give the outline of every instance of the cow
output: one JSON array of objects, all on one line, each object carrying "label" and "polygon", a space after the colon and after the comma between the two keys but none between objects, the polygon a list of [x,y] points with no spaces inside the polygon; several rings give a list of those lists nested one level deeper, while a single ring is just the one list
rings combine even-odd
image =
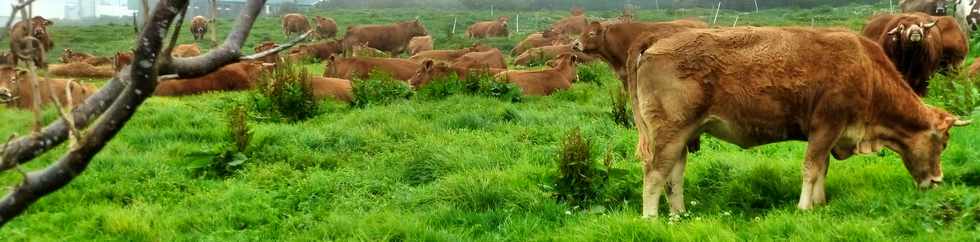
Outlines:
[{"label": "cow", "polygon": [[649,128],[645,131],[654,144],[644,147],[654,154],[644,160],[644,183],[642,191],[642,216],[658,217],[659,198],[666,184],[671,215],[684,213],[683,177],[686,160],[685,143],[702,133],[707,133],[721,140],[746,148],[792,140],[808,142],[803,168],[802,188],[798,208],[806,210],[825,203],[825,180],[830,154],[840,161],[857,154],[875,153],[884,146],[899,154],[917,186],[921,188],[934,187],[943,180],[940,157],[947,144],[951,127],[969,124],[946,112],[926,105],[902,78],[879,45],[846,29],[782,28],[750,28],[688,30],[655,42],[637,58],[637,91],[640,105],[634,107]]},{"label": "cow", "polygon": [[[80,104],[90,96],[96,92],[96,88],[92,85],[86,84],[81,84],[75,80],[61,79],[47,79],[38,77],[39,94],[41,97],[41,106],[53,103],[56,96],[61,107],[67,107],[71,108]],[[10,107],[25,109],[33,107],[34,102],[32,88],[28,73],[23,70],[19,70],[12,66],[0,66],[0,103],[3,103]],[[70,88],[70,94],[71,100],[68,99],[66,88]]]},{"label": "cow", "polygon": [[72,62],[65,64],[53,64],[49,66],[48,73],[54,76],[63,77],[86,78],[110,78],[114,76],[115,72],[112,66],[104,65],[97,66],[84,62]]},{"label": "cow", "polygon": [[350,80],[359,79],[368,79],[372,71],[380,71],[391,75],[393,79],[407,81],[413,76],[420,66],[419,64],[413,61],[403,59],[385,58],[365,58],[361,57],[339,58],[332,56],[328,59],[323,77],[337,78]]},{"label": "cow", "polygon": [[61,54],[60,60],[62,63],[83,62],[94,66],[107,65],[112,63],[111,58],[105,57],[99,57],[91,54],[79,52],[74,51],[69,48],[64,48],[62,56]]},{"label": "cow", "polygon": [[355,43],[369,43],[370,47],[391,53],[393,56],[397,56],[406,50],[409,42],[413,37],[429,35],[426,29],[419,20],[415,20],[386,25],[363,25],[348,27],[346,35],[342,42],[344,46],[350,46]]},{"label": "cow", "polygon": [[568,35],[579,35],[586,31],[589,24],[587,16],[583,15],[572,15],[564,18],[556,22],[551,25],[551,29],[561,34]]},{"label": "cow", "polygon": [[318,77],[312,77],[310,80],[310,85],[313,95],[316,100],[332,99],[340,102],[349,103],[353,100],[353,94],[352,83],[350,80],[334,78]]},{"label": "cow", "polygon": [[558,57],[553,68],[533,71],[519,71],[515,70],[500,72],[494,78],[503,82],[513,83],[520,87],[523,95],[542,96],[550,95],[556,91],[569,89],[572,85],[572,80],[576,78],[577,73],[575,56],[570,54],[566,54]]},{"label": "cow", "polygon": [[942,37],[942,30],[936,27],[937,21],[928,15],[920,13],[907,13],[898,15],[884,14],[873,16],[863,31],[863,35],[876,41],[883,49],[892,62],[915,92],[921,96],[926,95],[929,80],[933,74],[941,68],[944,47]]},{"label": "cow", "polygon": [[542,47],[546,46],[553,45],[557,42],[559,44],[565,44],[572,43],[574,40],[566,35],[563,35],[557,32],[553,31],[549,29],[542,32],[530,34],[523,40],[516,45],[511,51],[511,56],[517,56],[532,48]]},{"label": "cow", "polygon": [[492,68],[507,69],[507,65],[503,55],[499,49],[494,48],[489,50],[480,52],[472,52],[465,54],[453,61],[452,67],[465,69],[480,68]]},{"label": "cow", "polygon": [[302,34],[308,32],[310,28],[308,20],[305,16],[301,14],[291,13],[292,14],[287,14],[282,17],[282,30],[284,35],[288,38],[295,34]]},{"label": "cow", "polygon": [[595,58],[584,53],[574,50],[573,45],[569,44],[564,45],[555,45],[535,48],[529,49],[515,59],[513,64],[527,66],[533,63],[543,63],[554,59],[563,54],[571,54],[576,56],[578,63],[587,63],[595,60]]},{"label": "cow", "polygon": [[585,15],[585,11],[584,8],[576,6],[577,7],[573,7],[570,11],[570,15],[573,16],[583,16]]},{"label": "cow", "polygon": [[337,24],[335,20],[329,17],[315,16],[316,26],[316,33],[319,39],[328,39],[335,38],[337,34],[338,30]]},{"label": "cow", "polygon": [[341,54],[344,52],[344,48],[339,40],[333,40],[331,41],[324,41],[308,44],[302,44],[290,49],[289,54],[290,60],[295,61],[307,58],[316,58],[322,60],[326,60],[331,56]]},{"label": "cow", "polygon": [[975,0],[958,0],[959,2],[957,5],[955,15],[956,19],[960,25],[961,29],[967,32],[972,32],[980,29],[980,4]]},{"label": "cow", "polygon": [[940,71],[945,72],[943,73],[955,72],[965,59],[969,51],[969,43],[967,35],[960,27],[953,17],[945,16],[935,17],[937,26],[941,32],[943,45],[943,54],[940,63]]},{"label": "cow", "polygon": [[919,12],[924,13],[935,16],[945,16],[947,13],[947,0],[901,0],[899,5],[903,13],[908,13]]},{"label": "cow", "polygon": [[459,49],[455,50],[437,50],[423,51],[412,56],[408,59],[419,62],[429,59],[431,60],[448,61],[453,61],[459,58],[468,53],[475,52],[479,52],[488,51],[494,48],[481,44],[475,44],[468,48]]},{"label": "cow", "polygon": [[350,49],[350,53],[352,57],[369,57],[382,58],[386,58],[390,57],[388,54],[380,50],[370,47],[368,43],[362,43],[353,45]]},{"label": "cow", "polygon": [[[263,41],[258,45],[254,47],[254,52],[259,53],[279,47],[279,45],[273,42],[269,41]],[[279,53],[274,53],[263,57],[258,60],[264,63],[273,63],[271,64],[279,63],[280,59]]]},{"label": "cow", "polygon": [[233,91],[254,89],[257,79],[260,75],[264,67],[262,63],[257,61],[246,61],[232,64],[223,67],[213,72],[203,76],[186,79],[175,79],[162,81],[158,83],[154,93],[155,96],[179,96],[192,95],[210,92],[221,91]]},{"label": "cow", "polygon": [[421,52],[433,50],[433,40],[432,36],[427,35],[423,36],[413,37],[410,41],[408,46],[409,50],[409,54],[413,56]]},{"label": "cow", "polygon": [[117,52],[114,57],[113,60],[113,68],[115,72],[119,72],[122,68],[132,63],[134,57],[132,52]]},{"label": "cow", "polygon": [[485,68],[467,69],[450,66],[448,63],[443,62],[439,62],[429,59],[422,62],[422,66],[418,70],[413,77],[409,79],[409,83],[413,88],[418,89],[435,79],[445,78],[454,73],[458,79],[464,79],[473,74],[480,74],[492,76],[504,71],[507,69],[491,68]]},{"label": "cow", "polygon": [[487,21],[479,22],[475,23],[468,28],[466,32],[467,37],[474,38],[501,37],[505,37],[509,36],[508,27],[509,16],[501,16],[495,21]]},{"label": "cow", "polygon": [[175,57],[183,57],[181,58],[192,57],[197,56],[201,54],[201,50],[200,49],[197,45],[192,43],[193,44],[182,44],[178,45],[173,49],[172,56]]},{"label": "cow", "polygon": [[203,40],[208,30],[208,19],[202,16],[196,16],[192,18],[190,30],[195,41]]},{"label": "cow", "polygon": [[[54,44],[49,35],[47,28],[55,23],[40,16],[36,16],[30,19],[30,30],[28,27],[28,22],[21,20],[14,25],[9,32],[11,39],[10,44],[12,52],[21,52],[29,49],[28,46],[33,46],[36,48],[43,48],[44,53],[53,50]],[[42,68],[48,67],[41,51],[33,52],[32,60],[35,66]],[[13,63],[15,66],[19,62],[18,58],[14,58]],[[32,40],[26,37],[33,37],[36,41]]]}]

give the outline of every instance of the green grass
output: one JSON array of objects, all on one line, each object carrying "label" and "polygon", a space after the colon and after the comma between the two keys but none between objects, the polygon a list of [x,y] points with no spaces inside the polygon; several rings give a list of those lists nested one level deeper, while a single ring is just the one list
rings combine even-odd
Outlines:
[{"label": "green grass", "polygon": [[[686,175],[689,216],[675,219],[640,220],[641,162],[632,159],[637,134],[610,119],[611,91],[620,86],[611,71],[601,71],[597,82],[575,84],[572,89],[546,97],[523,97],[518,103],[480,95],[453,95],[441,98],[411,98],[357,108],[335,103],[320,103],[321,115],[295,124],[249,120],[253,134],[247,163],[225,178],[196,177],[190,155],[228,142],[226,110],[250,99],[251,92],[223,93],[174,98],[151,98],[111,143],[96,157],[86,172],[66,187],[40,201],[0,230],[3,241],[308,241],[333,240],[518,241],[723,241],[746,240],[834,241],[973,241],[980,236],[980,150],[980,126],[955,129],[943,160],[948,183],[933,191],[917,191],[897,155],[891,152],[832,162],[827,181],[829,205],[808,212],[795,209],[805,142],[787,142],[747,150],[710,138],[704,138],[701,151],[691,155]],[[597,163],[610,156],[612,163],[600,206],[576,209],[553,198],[562,139],[576,127],[589,142]],[[478,12],[387,10],[339,10],[326,13],[342,23],[381,23],[421,16],[437,39],[437,49],[469,44],[461,34],[451,42],[442,34],[454,15],[460,16],[459,33],[469,22],[490,17]],[[837,9],[771,10],[739,17],[739,24],[809,25],[811,15],[827,16],[816,24],[859,28],[871,8],[862,6]],[[103,54],[131,46],[130,40],[106,35],[81,36],[111,30],[132,32],[128,26],[56,27],[51,32],[60,39],[55,44]],[[31,114],[1,107],[0,137],[28,133]],[[262,17],[249,40],[249,45],[265,39],[283,40],[274,18]],[[710,16],[711,10],[645,11],[638,11],[639,19],[657,20],[691,16]],[[56,159],[63,147],[23,167],[27,170],[40,168]],[[21,179],[16,172],[0,173],[0,185],[11,186]],[[495,46],[507,48],[523,36],[489,40]],[[556,20],[564,11],[521,14]],[[315,75],[322,73],[322,64],[305,65]],[[732,23],[731,12],[722,12],[719,23]],[[44,116],[49,121],[57,116],[49,109]],[[614,11],[591,14],[610,18]]]}]

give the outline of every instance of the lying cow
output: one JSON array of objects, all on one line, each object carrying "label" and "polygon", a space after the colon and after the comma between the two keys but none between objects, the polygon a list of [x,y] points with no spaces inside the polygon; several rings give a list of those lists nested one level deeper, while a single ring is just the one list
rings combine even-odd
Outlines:
[{"label": "lying cow", "polygon": [[448,63],[442,62],[436,62],[432,60],[426,60],[422,62],[422,67],[420,67],[413,77],[409,79],[409,83],[413,88],[417,89],[422,87],[429,83],[433,80],[445,78],[453,74],[459,79],[464,79],[473,74],[494,75],[506,71],[506,69],[492,68],[483,68],[467,69],[450,66]]},{"label": "lying cow", "polygon": [[452,66],[463,69],[482,68],[490,68],[507,69],[507,65],[503,55],[499,49],[493,48],[489,50],[480,52],[471,52],[463,55],[455,60]]},{"label": "lying cow", "polygon": [[572,43],[574,40],[566,35],[563,35],[556,32],[549,30],[547,30],[542,32],[530,34],[523,40],[516,45],[511,51],[511,56],[517,56],[525,52],[530,49],[540,47],[548,46],[558,44],[565,44]]},{"label": "lying cow", "polygon": [[159,82],[154,93],[155,96],[179,96],[192,95],[210,92],[223,91],[228,91],[249,90],[255,87],[257,79],[260,75],[264,67],[261,62],[239,62],[222,67],[216,71],[203,76],[187,79],[179,79],[167,80]]},{"label": "lying cow", "polygon": [[131,52],[117,52],[113,59],[113,68],[115,72],[118,72],[124,67],[131,64],[133,60],[133,53]]},{"label": "lying cow", "polygon": [[412,56],[408,59],[419,62],[426,60],[453,61],[459,58],[468,53],[475,52],[482,52],[490,50],[494,48],[481,44],[475,44],[468,48],[461,49],[455,50],[437,50],[423,51]]},{"label": "lying cow", "polygon": [[433,40],[432,36],[427,35],[423,36],[414,37],[410,40],[408,48],[409,48],[409,54],[413,56],[421,52],[433,50]]},{"label": "lying cow", "polygon": [[356,44],[350,48],[350,52],[349,52],[352,57],[369,57],[382,58],[386,58],[390,57],[388,54],[380,50],[371,47],[366,43],[362,43],[360,44]]},{"label": "lying cow", "polygon": [[340,41],[336,40],[331,41],[323,41],[310,44],[302,44],[290,49],[289,54],[290,61],[296,61],[308,58],[316,58],[320,60],[325,60],[334,55],[342,54],[344,49]]},{"label": "lying cow", "polygon": [[[29,80],[29,75],[26,71],[18,70],[11,66],[0,66],[0,102],[14,108],[27,109],[33,107],[34,102],[31,82]],[[66,88],[70,88],[71,105],[76,106],[80,104],[91,95],[95,93],[96,89],[94,86],[87,84],[81,84],[74,80],[62,79],[44,79],[39,77],[38,81],[39,87],[39,93],[41,97],[41,106],[45,106],[54,102],[54,98],[56,97],[61,107],[68,107],[70,103],[66,94]]]},{"label": "lying cow", "polygon": [[325,70],[324,77],[330,77],[350,80],[359,79],[367,79],[370,75],[372,71],[379,71],[389,74],[395,79],[405,81],[409,80],[421,66],[417,63],[409,60],[389,58],[364,58],[360,57],[344,58],[338,58],[332,55],[328,60]]},{"label": "lying cow", "polygon": [[66,64],[53,64],[49,66],[48,73],[54,76],[63,77],[86,78],[112,78],[116,72],[112,66],[106,65],[97,66],[84,62],[71,62]]},{"label": "lying cow", "polygon": [[190,30],[195,41],[203,40],[207,31],[208,19],[202,16],[196,16],[192,18]]},{"label": "lying cow", "polygon": [[[28,50],[30,45],[36,48],[43,48],[43,54],[53,50],[54,44],[49,35],[47,29],[53,22],[40,16],[35,16],[29,20],[30,24],[30,29],[28,29],[28,23],[22,20],[17,22],[9,31],[11,39],[10,43],[11,51],[24,50]],[[35,51],[32,59],[35,66],[42,68],[48,67],[44,57],[40,51]],[[14,58],[12,63],[16,66],[18,62],[18,58]],[[28,36],[32,37],[38,41],[31,41]]]},{"label": "lying cow", "polygon": [[595,60],[595,58],[581,52],[574,50],[573,45],[569,44],[564,45],[555,45],[535,48],[529,49],[515,59],[513,64],[527,66],[533,63],[543,63],[555,59],[559,56],[565,54],[571,54],[576,56],[579,63],[587,63]]},{"label": "lying cow", "polygon": [[899,5],[903,13],[908,13],[919,12],[924,13],[935,16],[945,16],[947,13],[947,0],[901,0]]},{"label": "lying cow", "polygon": [[107,65],[112,63],[112,59],[105,57],[99,57],[91,54],[79,52],[74,51],[69,48],[65,48],[62,55],[60,57],[60,62],[65,63],[82,62],[91,65],[96,66],[103,65]]},{"label": "lying cow", "polygon": [[294,35],[306,33],[310,28],[308,20],[305,16],[301,14],[291,13],[292,14],[287,14],[282,17],[282,30],[284,35],[288,38]]},{"label": "lying cow", "polygon": [[311,77],[310,84],[314,98],[318,100],[331,99],[346,103],[353,101],[353,94],[352,83],[350,80],[334,78],[318,77]]},{"label": "lying cow", "polygon": [[[273,42],[269,41],[265,41],[254,47],[254,52],[259,53],[279,47],[279,45]],[[273,63],[271,64],[279,63],[280,59],[279,53],[275,53],[263,57],[258,60],[264,63]]]},{"label": "lying cow", "polygon": [[932,75],[941,68],[944,47],[942,30],[936,26],[936,20],[931,16],[919,13],[897,15],[883,14],[873,17],[863,31],[863,35],[874,40],[884,49],[886,54],[898,70],[902,73],[904,78],[918,95],[923,96],[927,93],[928,81]]},{"label": "lying cow", "polygon": [[172,54],[173,57],[191,57],[198,56],[202,53],[200,49],[197,45],[192,43],[193,44],[181,44],[174,47]]},{"label": "lying cow", "polygon": [[637,94],[640,105],[634,108],[648,127],[647,134],[655,144],[646,147],[654,155],[645,159],[642,214],[645,218],[658,216],[659,198],[666,184],[671,214],[684,213],[683,178],[686,159],[685,144],[703,132],[745,148],[789,140],[808,141],[803,168],[803,185],[798,207],[806,210],[826,202],[824,185],[830,154],[840,161],[856,154],[874,153],[884,146],[900,154],[905,165],[918,187],[925,188],[937,185],[943,178],[940,157],[948,142],[950,127],[967,124],[946,112],[926,105],[903,80],[880,47],[868,39],[843,29],[771,28],[729,28],[686,31],[655,42],[638,57],[637,80]]},{"label": "lying cow", "polygon": [[338,29],[336,21],[334,19],[327,17],[317,16],[315,17],[316,25],[316,33],[319,39],[328,39],[335,38],[337,34]]},{"label": "lying cow", "polygon": [[389,25],[361,25],[348,27],[346,35],[343,40],[344,46],[351,46],[355,43],[369,43],[370,47],[384,51],[392,54],[392,56],[397,56],[406,50],[409,42],[414,37],[428,35],[427,30],[418,19],[413,21],[402,22]]},{"label": "lying cow", "polygon": [[549,69],[532,71],[519,71],[513,70],[499,73],[495,77],[498,81],[513,83],[521,88],[523,95],[545,96],[551,94],[556,91],[569,89],[572,85],[572,81],[576,78],[577,74],[575,63],[576,57],[570,54],[559,56],[554,67]]},{"label": "lying cow", "polygon": [[495,21],[487,21],[479,22],[475,23],[468,28],[466,32],[467,37],[474,38],[501,37],[505,37],[509,36],[508,25],[509,17],[505,16],[501,16]]}]

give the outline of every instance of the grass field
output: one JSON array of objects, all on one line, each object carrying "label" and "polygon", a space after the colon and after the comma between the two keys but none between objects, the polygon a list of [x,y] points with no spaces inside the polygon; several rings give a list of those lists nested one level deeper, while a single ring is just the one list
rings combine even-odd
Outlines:
[{"label": "grass field", "polygon": [[[243,167],[226,177],[200,176],[193,168],[195,154],[228,142],[225,109],[251,101],[252,93],[223,93],[177,98],[151,98],[121,132],[94,160],[86,172],[65,188],[39,201],[20,217],[0,229],[0,241],[294,241],[346,240],[437,241],[773,241],[976,241],[980,236],[980,125],[955,130],[943,158],[947,182],[938,189],[918,192],[896,153],[889,152],[832,162],[827,181],[829,205],[809,211],[798,211],[795,207],[800,187],[800,168],[806,143],[788,142],[746,150],[706,137],[701,151],[690,156],[686,178],[689,216],[648,220],[640,219],[641,163],[633,158],[636,131],[617,125],[611,117],[611,93],[620,83],[608,68],[600,67],[598,83],[576,83],[572,89],[546,97],[524,97],[518,102],[460,94],[439,100],[416,98],[360,108],[333,103],[321,103],[318,117],[295,123],[274,122],[253,114],[249,123],[255,135]],[[577,208],[555,199],[559,151],[563,138],[575,128],[589,141],[594,162],[612,161],[604,187],[592,205]],[[447,35],[454,15],[459,18],[458,34],[476,19],[490,19],[489,13],[397,10],[340,10],[318,13],[336,18],[343,29],[351,23],[384,23],[421,17],[437,41],[437,49],[469,45],[472,40]],[[856,30],[880,5],[802,10],[775,10],[739,15],[738,25],[799,25],[840,26]],[[51,30],[57,46],[104,54],[131,47],[132,40],[118,36],[133,30],[127,25],[57,26]],[[29,132],[31,113],[0,107],[0,137]],[[660,20],[696,16],[711,22],[711,10],[638,11],[640,20]],[[249,41],[250,45],[266,39],[283,42],[277,18],[263,17],[258,22]],[[521,13],[521,17],[550,22],[564,15],[565,11]],[[487,41],[507,51],[528,32]],[[20,180],[17,172],[0,173],[0,185],[11,186]],[[52,152],[22,169],[42,168],[60,153]],[[731,26],[737,13],[723,11],[717,25]],[[314,75],[322,74],[322,65],[308,64]],[[590,13],[611,18],[616,12]],[[942,92],[926,100],[937,103]],[[55,113],[48,109],[46,119],[55,119]]]}]

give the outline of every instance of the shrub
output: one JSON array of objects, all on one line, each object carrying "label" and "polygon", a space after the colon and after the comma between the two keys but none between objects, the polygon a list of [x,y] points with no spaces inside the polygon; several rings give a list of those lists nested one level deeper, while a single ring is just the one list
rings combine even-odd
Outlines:
[{"label": "shrub", "polygon": [[965,116],[970,116],[977,106],[980,106],[980,85],[977,80],[967,75],[966,70],[952,76],[942,75],[936,75],[930,81],[928,97],[933,100],[937,104],[956,115]]},{"label": "shrub", "polygon": [[263,111],[274,117],[279,117],[280,119],[292,122],[305,120],[317,115],[319,111],[310,84],[311,77],[308,71],[304,68],[300,67],[288,62],[283,63],[269,71],[264,72],[258,79],[258,92],[260,95],[255,98],[256,102],[256,109]]},{"label": "shrub", "polygon": [[241,106],[237,106],[229,110],[227,117],[228,121],[228,143],[220,144],[209,151],[204,151],[190,154],[191,162],[190,168],[195,175],[202,177],[226,177],[232,174],[245,163],[249,159],[245,153],[252,139],[252,132],[248,126],[247,119],[248,119],[246,107]]},{"label": "shrub", "polygon": [[354,97],[351,103],[351,107],[365,107],[372,104],[387,104],[397,100],[402,100],[411,97],[413,93],[409,85],[402,81],[394,79],[390,74],[378,71],[372,71],[366,80],[355,80],[353,83],[353,89]]},{"label": "shrub", "polygon": [[583,138],[578,129],[573,129],[562,143],[558,160],[558,178],[556,182],[556,196],[559,201],[564,201],[573,206],[584,208],[591,204],[597,198],[605,183],[607,177],[605,171],[597,166],[599,165],[592,158],[590,150],[591,143]]},{"label": "shrub", "polygon": [[458,93],[465,93],[464,85],[463,81],[459,80],[455,73],[454,73],[444,77],[435,79],[416,91],[416,97],[418,98],[430,100],[438,100],[443,99]]},{"label": "shrub", "polygon": [[418,90],[417,94],[419,98],[433,100],[443,99],[450,96],[458,94],[473,95],[491,97],[510,102],[517,102],[521,100],[521,93],[520,88],[513,84],[496,81],[492,75],[480,74],[473,73],[464,79],[459,79],[454,73],[446,77],[433,80]]},{"label": "shrub", "polygon": [[632,127],[634,121],[632,111],[628,103],[629,103],[630,98],[627,92],[624,88],[616,88],[612,90],[610,94],[612,103],[611,116],[614,122],[624,127],[628,128]]}]

